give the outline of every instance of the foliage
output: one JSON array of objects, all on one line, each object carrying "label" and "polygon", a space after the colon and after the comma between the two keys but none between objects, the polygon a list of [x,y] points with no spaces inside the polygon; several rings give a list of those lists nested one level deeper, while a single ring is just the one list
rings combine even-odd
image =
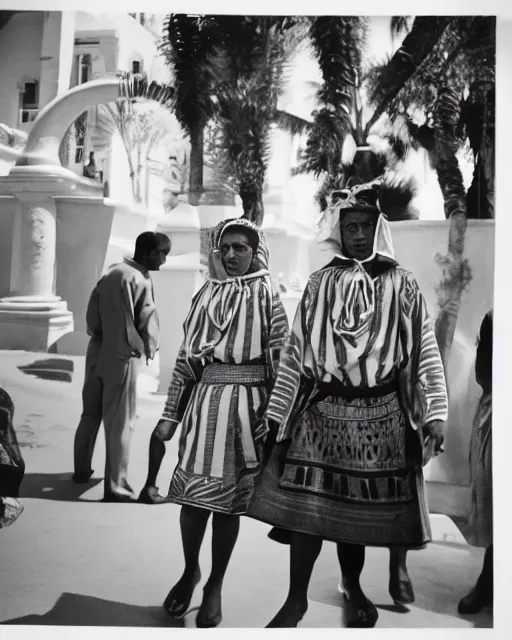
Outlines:
[{"label": "foliage", "polygon": [[181,138],[183,134],[175,119],[164,107],[154,103],[147,103],[136,100],[119,100],[114,103],[104,104],[99,107],[99,122],[98,127],[105,133],[111,136],[115,131],[119,132],[127,154],[133,197],[135,202],[141,203],[146,201],[145,183],[143,179],[145,162],[153,151],[159,147],[170,145],[172,141]]},{"label": "foliage", "polygon": [[[261,224],[263,213],[262,196],[264,180],[269,158],[271,129],[275,121],[285,122],[286,117],[276,109],[287,72],[287,60],[305,33],[303,19],[286,16],[199,16],[172,14],[167,18],[162,48],[174,73],[176,91],[172,107],[178,118],[189,134],[194,148],[194,133],[202,131],[195,144],[207,148],[207,157],[213,158],[219,180],[241,195],[245,216]],[[203,156],[198,153],[196,162],[203,164]],[[201,181],[195,185],[202,190],[202,173]],[[300,127],[296,120],[292,126]]]},{"label": "foliage", "polygon": [[[324,81],[317,94],[319,104],[298,171],[312,173],[322,181],[318,201],[325,206],[325,191],[345,185],[362,166],[369,168],[360,156],[368,155],[355,149],[367,146],[369,138],[378,128],[392,151],[385,154],[389,170],[404,159],[412,147],[424,146],[428,150],[439,177],[447,216],[466,205],[461,174],[455,156],[468,136],[473,140],[472,147],[475,157],[475,181],[468,194],[469,214],[476,217],[485,217],[493,209],[494,99],[495,18],[476,16],[405,17],[396,15],[391,21],[392,36],[406,34],[399,48],[383,63],[365,69],[364,60],[368,22],[360,17],[321,17],[311,19],[309,35]],[[365,114],[364,106],[374,109]],[[424,124],[417,125],[418,115]]]}]

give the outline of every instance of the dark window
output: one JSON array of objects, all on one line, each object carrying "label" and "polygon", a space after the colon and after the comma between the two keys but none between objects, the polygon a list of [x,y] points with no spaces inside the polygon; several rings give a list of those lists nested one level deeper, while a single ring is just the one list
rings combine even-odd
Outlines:
[{"label": "dark window", "polygon": [[38,103],[37,88],[37,82],[28,82],[24,84],[24,89],[22,101],[22,109],[32,109],[37,108]]},{"label": "dark window", "polygon": [[90,54],[82,54],[77,57],[78,74],[77,83],[79,85],[86,83],[90,80],[92,63]]},{"label": "dark window", "polygon": [[140,72],[140,61],[133,61],[132,64],[132,72],[135,74],[139,74]]}]

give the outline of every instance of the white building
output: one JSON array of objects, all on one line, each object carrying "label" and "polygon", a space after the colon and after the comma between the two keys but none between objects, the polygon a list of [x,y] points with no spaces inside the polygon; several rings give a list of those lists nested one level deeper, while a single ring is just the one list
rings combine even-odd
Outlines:
[{"label": "white building", "polygon": [[[17,157],[39,111],[54,98],[71,88],[97,78],[118,75],[124,72],[145,73],[152,80],[162,83],[169,82],[169,73],[164,60],[157,52],[163,16],[155,14],[113,14],[109,13],[18,11],[0,21],[0,81],[2,88],[0,96],[0,134],[0,175],[6,175]],[[98,108],[93,108],[71,128],[64,155],[66,165],[80,176],[92,150],[95,154],[96,166],[109,186],[109,196],[126,198],[132,192],[130,174],[126,153],[120,134],[108,135],[101,126]],[[167,149],[155,151],[157,156],[143,160],[146,183],[148,171],[155,171],[155,163],[163,169],[167,160]],[[15,141],[8,133],[18,132]]]}]

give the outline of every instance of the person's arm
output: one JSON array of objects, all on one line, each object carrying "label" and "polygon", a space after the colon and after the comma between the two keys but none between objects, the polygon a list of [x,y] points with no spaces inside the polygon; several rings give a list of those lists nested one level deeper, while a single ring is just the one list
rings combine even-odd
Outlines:
[{"label": "person's arm", "polygon": [[200,379],[202,366],[198,362],[195,367],[187,356],[184,343],[180,348],[169,386],[166,402],[161,419],[177,423],[181,422],[194,387]]},{"label": "person's arm", "polygon": [[446,422],[448,417],[448,398],[444,368],[435,334],[433,321],[428,312],[424,298],[418,288],[416,310],[417,318],[415,324],[421,329],[419,333],[419,345],[417,377],[424,390],[426,405],[426,411],[424,420],[425,424],[436,421]]},{"label": "person's arm", "polygon": [[135,301],[134,303],[136,284],[134,278],[123,277],[121,281],[121,297],[124,314],[126,337],[132,351],[136,357],[141,357],[145,352],[145,344],[135,325]]},{"label": "person's arm", "polygon": [[268,429],[276,433],[277,442],[289,438],[290,417],[302,403],[307,372],[303,369],[303,361],[308,338],[306,324],[307,311],[314,302],[316,287],[310,280],[297,309],[289,337],[281,355],[278,372],[265,414]]},{"label": "person's arm", "polygon": [[144,343],[144,352],[147,360],[153,359],[159,346],[159,325],[157,312],[153,294],[153,290],[151,281],[147,279],[143,284],[135,309],[135,326]]},{"label": "person's arm", "polygon": [[271,316],[268,346],[273,378],[277,376],[281,355],[284,349],[289,333],[289,324],[287,315],[277,289],[272,294],[272,303]]},{"label": "person's arm", "polygon": [[481,325],[480,330],[477,348],[475,366],[475,374],[477,383],[481,386],[484,392],[489,392],[492,388],[492,368],[493,346],[493,331],[492,314],[490,311],[485,317]]},{"label": "person's arm", "polygon": [[448,398],[444,368],[435,334],[433,321],[428,312],[425,300],[415,280],[411,274],[406,275],[402,292],[402,302],[406,325],[410,354],[410,373],[415,388],[410,399],[414,406],[410,407],[411,414],[417,417],[417,426],[421,428],[421,437],[423,445],[423,465],[443,451],[445,425],[448,418]]},{"label": "person's arm", "polygon": [[89,336],[97,339],[101,339],[102,333],[101,317],[99,307],[99,294],[98,285],[96,285],[90,297],[86,313],[86,319],[87,333]]}]

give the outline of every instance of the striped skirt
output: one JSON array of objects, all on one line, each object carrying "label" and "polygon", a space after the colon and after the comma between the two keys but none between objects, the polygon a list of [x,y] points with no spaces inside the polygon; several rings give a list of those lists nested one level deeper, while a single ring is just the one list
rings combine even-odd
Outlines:
[{"label": "striped skirt", "polygon": [[170,502],[204,508],[212,511],[239,515],[245,513],[259,472],[262,446],[261,416],[265,408],[268,395],[267,371],[264,365],[234,365],[214,364],[206,367],[201,380],[194,389],[183,418],[179,450],[179,460],[171,481],[168,497]]},{"label": "striped skirt", "polygon": [[262,473],[248,511],[248,515],[279,528],[317,536],[327,540],[371,546],[406,546],[410,548],[422,548],[431,538],[421,465],[418,461],[418,436],[407,423],[396,393],[392,392],[380,397],[357,398],[350,401],[339,397],[330,397],[309,407],[299,419],[293,431],[291,441],[276,444]]}]

